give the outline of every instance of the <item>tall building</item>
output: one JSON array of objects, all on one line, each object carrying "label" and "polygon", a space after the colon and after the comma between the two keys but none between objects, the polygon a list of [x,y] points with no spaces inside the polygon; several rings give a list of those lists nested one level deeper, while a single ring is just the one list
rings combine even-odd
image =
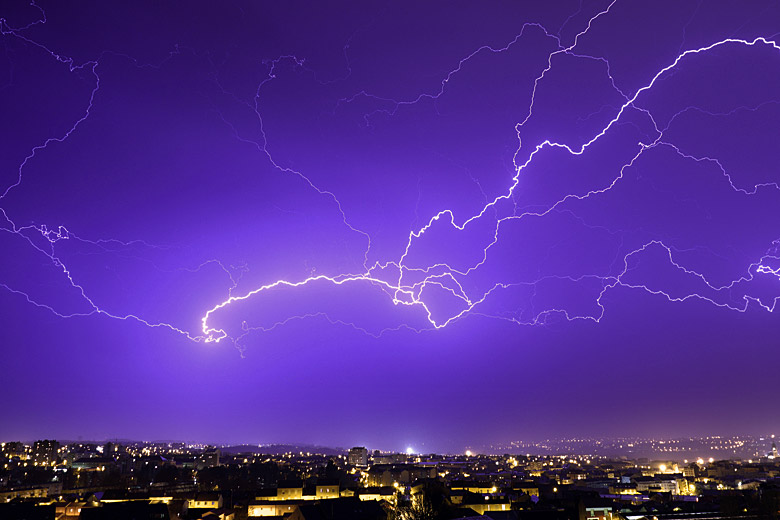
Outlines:
[{"label": "tall building", "polygon": [[8,442],[0,444],[0,450],[6,458],[10,459],[17,458],[22,459],[26,459],[27,457],[25,446],[22,442],[15,441],[13,442]]},{"label": "tall building", "polygon": [[350,465],[366,467],[368,464],[368,450],[364,447],[354,447],[349,450],[348,457],[348,461]]},{"label": "tall building", "polygon": [[119,445],[109,441],[103,445],[102,449],[102,453],[106,456],[114,456],[118,452],[120,447]]},{"label": "tall building", "polygon": [[40,440],[34,442],[32,456],[33,462],[39,465],[53,465],[57,460],[60,443],[55,440]]},{"label": "tall building", "polygon": [[208,448],[200,455],[199,460],[197,465],[197,469],[202,469],[204,468],[218,466],[220,463],[220,449],[211,447]]}]

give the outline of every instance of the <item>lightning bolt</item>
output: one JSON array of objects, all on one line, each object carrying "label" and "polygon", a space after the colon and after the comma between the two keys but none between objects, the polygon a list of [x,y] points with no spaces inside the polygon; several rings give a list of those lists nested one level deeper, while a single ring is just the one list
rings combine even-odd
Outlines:
[{"label": "lightning bolt", "polygon": [[[592,200],[613,191],[642,157],[655,150],[670,150],[684,161],[715,166],[733,191],[743,196],[755,196],[763,190],[780,190],[779,182],[767,182],[741,187],[718,158],[688,153],[665,137],[674,121],[688,112],[698,112],[714,116],[728,116],[738,111],[758,111],[777,100],[724,112],[711,112],[692,106],[678,112],[661,128],[651,111],[640,106],[641,98],[689,59],[727,47],[768,48],[780,52],[780,47],[770,36],[750,39],[726,38],[701,47],[680,51],[676,58],[655,73],[648,82],[629,95],[618,87],[607,58],[579,53],[576,49],[598,20],[607,19],[617,0],[591,17],[569,45],[564,45],[559,31],[553,32],[538,23],[525,23],[518,34],[502,47],[481,46],[458,61],[457,65],[444,76],[437,91],[401,101],[379,96],[362,90],[335,103],[337,108],[364,98],[390,105],[391,109],[378,109],[363,116],[367,126],[377,112],[393,117],[399,108],[445,97],[449,85],[481,55],[505,53],[533,31],[554,42],[556,49],[547,55],[546,65],[534,79],[526,115],[514,126],[518,145],[513,157],[514,172],[506,191],[490,199],[475,213],[458,219],[453,208],[443,208],[407,235],[405,246],[395,258],[371,262],[372,241],[369,233],[351,221],[335,190],[325,188],[312,180],[310,176],[275,159],[265,131],[261,93],[268,84],[278,78],[281,63],[308,70],[304,59],[287,54],[265,62],[268,74],[257,86],[251,103],[230,92],[214,74],[213,80],[218,89],[250,111],[259,123],[260,140],[244,136],[227,116],[218,115],[236,139],[253,147],[281,174],[295,176],[332,205],[344,227],[365,241],[362,271],[333,274],[314,274],[299,280],[278,279],[249,290],[237,290],[248,265],[232,266],[213,258],[185,270],[194,272],[214,264],[227,276],[226,298],[213,304],[202,316],[197,331],[133,314],[109,310],[97,303],[56,252],[62,241],[79,241],[113,254],[133,247],[166,248],[140,240],[94,240],[74,234],[64,226],[18,225],[1,204],[8,195],[23,182],[26,166],[54,143],[64,143],[89,117],[100,90],[100,62],[105,55],[122,56],[138,67],[160,67],[183,50],[177,46],[161,64],[145,64],[125,54],[105,50],[98,58],[80,64],[25,35],[32,26],[46,25],[46,13],[34,2],[30,3],[42,13],[40,19],[15,29],[0,17],[0,37],[14,38],[37,49],[72,72],[88,72],[94,83],[81,115],[68,130],[33,147],[18,167],[15,178],[0,194],[1,230],[18,238],[53,265],[85,305],[80,311],[65,312],[1,281],[0,287],[30,304],[65,319],[95,315],[168,330],[196,342],[217,343],[226,339],[239,346],[250,332],[268,332],[297,321],[318,319],[374,337],[404,329],[417,333],[444,328],[467,316],[482,316],[527,326],[542,325],[555,315],[568,321],[586,320],[598,323],[607,311],[602,299],[608,292],[619,288],[643,291],[674,302],[697,300],[736,312],[746,312],[751,304],[773,313],[780,295],[767,302],[745,293],[739,302],[732,301],[731,293],[761,277],[780,279],[780,258],[777,241],[737,278],[725,283],[717,283],[678,259],[682,251],[662,240],[650,240],[614,259],[615,274],[546,275],[523,282],[498,282],[478,292],[468,286],[470,277],[484,269],[507,224],[561,214],[585,222],[567,207],[571,202]],[[212,323],[215,316],[238,304],[277,289],[299,290],[321,283],[339,286],[367,284],[383,291],[394,305],[419,309],[425,320],[424,328],[404,324],[375,332],[350,321],[333,318],[323,311],[291,316],[266,326],[251,326],[244,320],[236,336]],[[610,84],[623,101],[618,107],[601,107],[615,112],[601,129],[577,145],[549,138],[527,147],[521,139],[525,127],[533,117],[537,94],[557,57],[562,55],[600,63]],[[654,129],[655,137],[636,144],[635,153],[616,171],[610,181],[578,193],[570,192],[541,208],[518,208],[516,199],[524,174],[548,152],[561,152],[573,157],[582,156],[621,124],[634,124],[626,121],[628,113],[641,114]],[[499,314],[482,309],[496,293],[523,287],[534,297],[538,286],[545,283],[593,284],[601,289],[593,302],[598,312],[578,314],[564,308],[548,307],[523,315]],[[472,265],[456,266],[444,261],[422,264],[409,261],[415,245],[443,224],[457,233],[466,233],[470,228],[487,222],[493,233]],[[633,279],[636,264],[646,255],[661,251],[673,271],[700,284],[703,290],[679,295]],[[440,291],[457,301],[460,309],[438,318],[427,294]],[[344,49],[348,77],[352,71],[348,55],[349,41]],[[583,5],[563,23],[568,25]]]}]

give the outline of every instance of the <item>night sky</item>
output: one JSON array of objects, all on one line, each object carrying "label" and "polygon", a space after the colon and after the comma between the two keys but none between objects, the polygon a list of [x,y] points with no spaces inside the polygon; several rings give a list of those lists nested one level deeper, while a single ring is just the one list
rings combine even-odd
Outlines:
[{"label": "night sky", "polygon": [[0,440],[120,438],[225,443],[285,442],[420,451],[451,451],[547,437],[761,434],[778,430],[780,342],[780,82],[780,2],[746,0],[439,2],[5,2],[0,9]]}]

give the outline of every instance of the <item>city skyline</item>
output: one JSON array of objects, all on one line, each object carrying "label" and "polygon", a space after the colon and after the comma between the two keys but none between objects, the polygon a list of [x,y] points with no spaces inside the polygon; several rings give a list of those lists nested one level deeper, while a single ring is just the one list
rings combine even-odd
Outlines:
[{"label": "city skyline", "polygon": [[[676,461],[687,464],[695,462],[701,464],[727,460],[754,462],[764,457],[777,458],[776,438],[774,434],[759,436],[740,435],[732,436],[713,435],[704,437],[668,438],[594,438],[548,439],[533,441],[516,440],[504,445],[477,446],[469,445],[458,451],[440,452],[419,450],[412,446],[398,449],[375,446],[361,446],[372,454],[389,454],[413,456],[439,455],[444,456],[494,456],[517,455],[539,457],[559,457],[578,456],[602,458],[606,460],[614,458],[638,460],[639,459]],[[232,454],[248,453],[273,455],[304,454],[330,456],[344,455],[355,449],[344,445],[325,446],[305,444],[277,443],[250,443],[230,444],[177,439],[147,439],[143,440],[118,438],[102,439],[51,439],[30,440],[20,439],[0,441],[0,448],[13,444],[23,444],[29,447],[44,443],[55,442],[61,445],[91,447],[101,453],[103,445],[134,447],[153,446],[157,449],[177,449],[182,448],[206,450],[216,448]]]},{"label": "city skyline", "polygon": [[754,436],[780,431],[776,414],[780,280],[780,181],[775,149],[780,137],[780,5],[772,2],[571,2],[338,4],[196,3],[7,2],[0,9],[0,224],[0,349],[3,360],[0,439],[83,438],[191,439],[205,442],[366,446],[434,453],[459,453],[469,447],[566,438]]},{"label": "city skyline", "polygon": [[[687,460],[611,457],[600,455],[534,455],[516,454],[488,455],[468,452],[454,455],[378,452],[359,445],[338,453],[258,451],[239,446],[234,449],[176,443],[105,443],[101,445],[39,440],[28,446],[20,442],[0,443],[0,510],[4,518],[113,519],[125,517],[157,519],[230,520],[257,517],[341,520],[443,519],[518,520],[524,519],[575,520],[649,520],[662,516],[670,520],[740,518],[775,518],[780,510],[779,478],[780,458],[775,442],[768,453],[757,453],[751,460],[705,459]],[[742,444],[744,440],[724,439],[726,443]]]}]

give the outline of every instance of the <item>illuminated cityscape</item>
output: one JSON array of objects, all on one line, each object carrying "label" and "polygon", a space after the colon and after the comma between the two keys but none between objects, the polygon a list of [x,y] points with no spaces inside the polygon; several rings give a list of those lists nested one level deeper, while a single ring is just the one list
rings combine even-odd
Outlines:
[{"label": "illuminated cityscape", "polygon": [[0,520],[240,520],[257,517],[297,520],[648,520],[780,519],[780,383],[780,0],[218,0],[0,0]]},{"label": "illuminated cityscape", "polygon": [[[421,454],[409,449],[401,453],[354,447],[348,450],[285,446],[209,446],[167,442],[62,443],[43,439],[30,445],[19,442],[2,443],[0,516],[39,514],[22,518],[127,518],[178,518],[228,520],[259,517],[300,519],[481,518],[488,520],[535,518],[587,519],[596,520],[655,518],[772,518],[780,512],[780,461],[773,435],[765,437],[717,437],[659,440],[646,439],[553,441],[525,446],[559,452],[555,454],[482,454],[470,450],[458,455]],[[623,443],[625,453],[644,448],[651,457],[606,456],[565,451],[573,444],[581,448],[609,445],[615,450]],[[753,458],[714,458],[733,448]],[[696,460],[681,459],[681,452],[698,452]],[[677,448],[676,454],[667,454],[670,443]]]}]

